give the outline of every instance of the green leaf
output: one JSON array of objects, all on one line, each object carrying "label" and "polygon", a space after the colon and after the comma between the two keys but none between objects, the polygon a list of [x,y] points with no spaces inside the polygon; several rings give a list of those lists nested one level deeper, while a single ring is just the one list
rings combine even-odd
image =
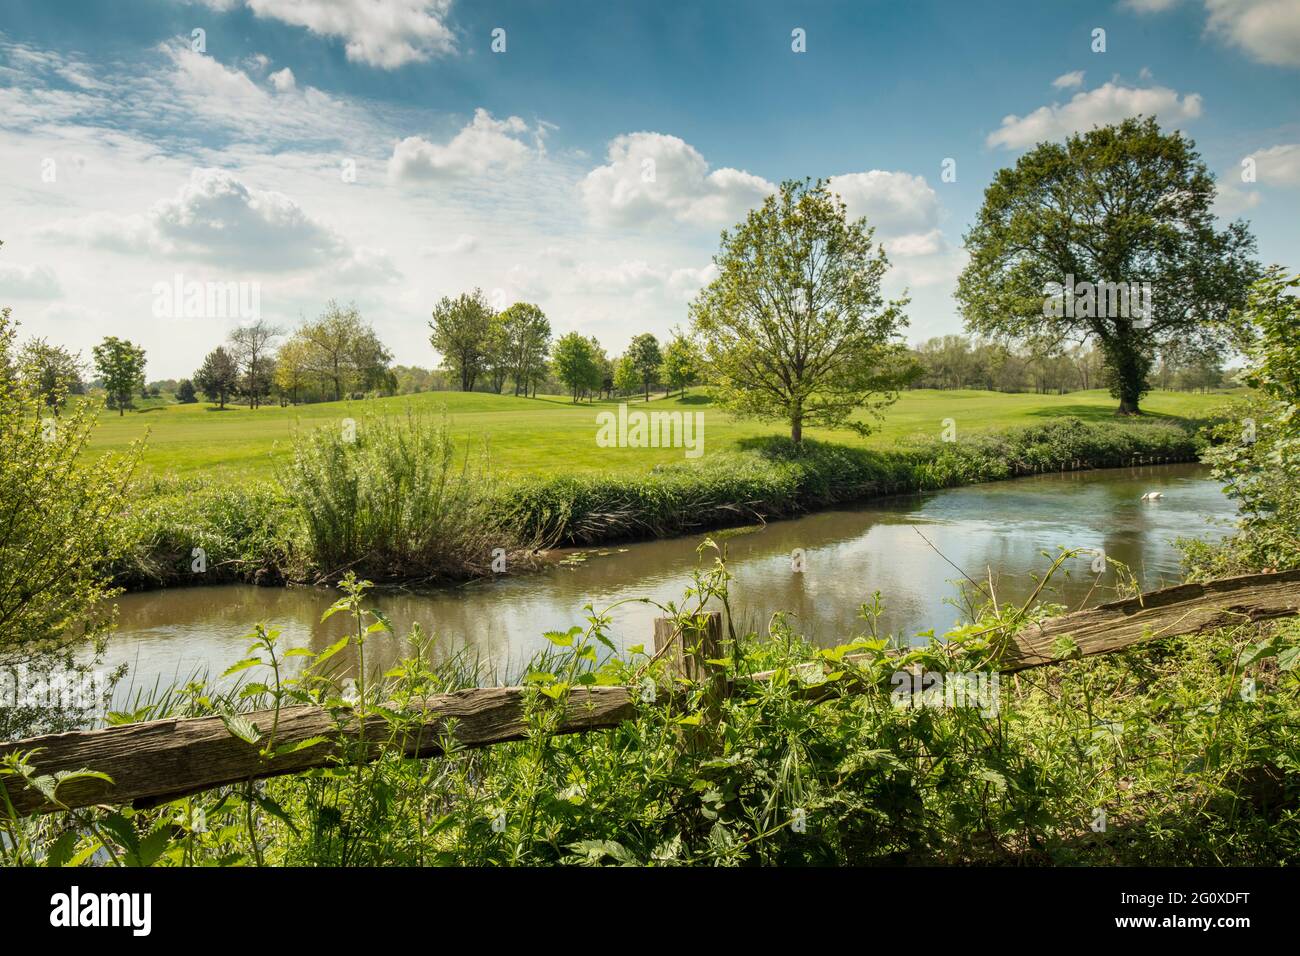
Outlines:
[{"label": "green leaf", "polygon": [[255,666],[264,664],[264,661],[259,657],[254,656],[239,661],[229,667],[221,676],[226,677]]},{"label": "green leaf", "polygon": [[262,738],[262,734],[253,722],[243,715],[235,714],[221,715],[221,720],[231,735],[250,744],[257,744]]}]

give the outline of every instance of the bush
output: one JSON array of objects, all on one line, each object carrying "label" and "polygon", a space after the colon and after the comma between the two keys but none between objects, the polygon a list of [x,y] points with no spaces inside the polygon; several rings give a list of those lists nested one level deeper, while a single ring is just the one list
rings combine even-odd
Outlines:
[{"label": "bush", "polygon": [[292,463],[278,476],[292,505],[304,549],[317,577],[330,581],[349,569],[379,580],[434,581],[459,579],[489,573],[494,549],[517,552],[519,544],[494,507],[493,489],[485,468],[471,463],[468,454],[459,464],[445,421],[409,412],[404,418],[368,417],[358,422],[296,435]]}]

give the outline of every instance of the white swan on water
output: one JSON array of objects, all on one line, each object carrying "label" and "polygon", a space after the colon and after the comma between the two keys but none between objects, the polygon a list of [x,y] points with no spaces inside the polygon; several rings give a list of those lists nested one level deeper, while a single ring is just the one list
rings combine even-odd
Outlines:
[{"label": "white swan on water", "polygon": [[1163,497],[1163,493],[1158,491],[1149,491],[1143,495],[1141,500],[1145,501],[1150,500],[1156,500]]}]

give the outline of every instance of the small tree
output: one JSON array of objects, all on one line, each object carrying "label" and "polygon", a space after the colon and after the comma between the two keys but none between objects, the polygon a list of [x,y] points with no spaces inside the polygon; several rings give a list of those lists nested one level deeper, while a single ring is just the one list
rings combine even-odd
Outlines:
[{"label": "small tree", "polygon": [[663,350],[663,360],[660,372],[661,379],[669,389],[678,389],[684,397],[687,387],[695,382],[698,371],[699,357],[694,344],[690,339],[679,334],[674,337]]},{"label": "small tree", "polygon": [[224,410],[225,404],[231,395],[235,394],[239,386],[239,365],[225,348],[219,346],[207,355],[202,366],[193,376],[194,385],[212,402],[217,402],[220,409]]},{"label": "small tree", "polygon": [[556,374],[561,382],[572,389],[573,401],[577,402],[581,391],[598,386],[600,372],[591,340],[575,332],[570,332],[559,339],[555,344],[553,361]]},{"label": "small tree", "polygon": [[528,303],[515,303],[501,313],[507,337],[509,358],[516,396],[523,390],[524,396],[543,377],[552,334],[549,320],[538,306]]},{"label": "small tree", "polygon": [[430,343],[443,357],[444,365],[459,378],[462,391],[472,391],[476,381],[486,368],[493,312],[479,288],[472,293],[462,294],[455,298],[443,297],[434,308],[432,314]]},{"label": "small tree", "polygon": [[43,337],[27,341],[20,354],[18,362],[21,374],[30,394],[57,417],[65,404],[68,395],[78,390],[81,383],[81,363],[78,356],[59,346],[49,344]]},{"label": "small tree", "polygon": [[848,427],[865,434],[870,427],[849,417],[862,408],[875,413],[896,399],[896,390],[913,376],[904,344],[896,339],[906,322],[902,309],[905,300],[885,302],[879,287],[888,265],[883,248],[873,247],[873,233],[864,219],[849,221],[843,202],[821,181],[787,181],[731,232],[723,231],[720,252],[713,258],[720,274],[693,302],[690,313],[720,404],[742,415],[788,422],[793,443],[800,444],[804,425]]},{"label": "small tree", "polygon": [[649,333],[644,333],[633,338],[626,353],[635,366],[644,385],[645,399],[648,403],[651,385],[657,382],[663,359],[656,337]]},{"label": "small tree", "polygon": [[178,383],[175,394],[178,402],[184,404],[188,404],[195,403],[197,400],[195,387],[189,379],[181,379]]},{"label": "small tree", "polygon": [[616,391],[621,395],[629,394],[638,391],[641,385],[641,374],[634,359],[629,355],[624,354],[616,363],[613,384]]},{"label": "small tree", "polygon": [[268,393],[273,381],[271,373],[272,355],[272,346],[275,339],[283,334],[283,330],[260,318],[251,324],[233,329],[229,336],[230,352],[240,367],[243,390],[249,401],[250,408],[254,410],[260,406],[262,396]]},{"label": "small tree", "polygon": [[133,395],[144,386],[145,350],[126,340],[109,336],[93,349],[95,365],[108,397],[108,407],[119,409],[119,416],[124,415],[126,408],[133,408]]},{"label": "small tree", "polygon": [[[138,452],[92,458],[86,449],[101,407],[97,402],[76,403],[53,429],[38,419],[45,404],[3,370],[16,367],[17,359],[10,309],[0,309],[0,526],[5,529],[0,538],[0,669],[25,664],[36,678],[59,669],[63,678],[89,675],[91,663],[76,653],[89,646],[95,660],[104,647],[113,621],[112,598],[118,593],[111,585],[109,569],[123,550],[118,519]],[[94,715],[74,705],[70,707],[0,707],[0,740],[11,740],[47,732],[71,730]]]}]

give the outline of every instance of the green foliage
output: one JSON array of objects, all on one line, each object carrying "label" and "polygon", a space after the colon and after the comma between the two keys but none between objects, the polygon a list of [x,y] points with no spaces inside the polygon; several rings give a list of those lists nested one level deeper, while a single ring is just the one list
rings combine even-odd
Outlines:
[{"label": "green foliage", "polygon": [[[1106,371],[1123,413],[1138,413],[1156,350],[1174,345],[1185,352],[1220,353],[1238,340],[1233,314],[1259,269],[1251,257],[1255,244],[1243,221],[1215,230],[1214,179],[1190,142],[1178,132],[1163,134],[1153,119],[1131,119],[1073,135],[1064,144],[1044,143],[1024,154],[1013,168],[1000,170],[987,189],[977,221],[964,240],[971,257],[958,282],[957,297],[969,331],[1019,340],[1039,338],[1057,344],[1071,338],[1094,340],[1106,355]],[[1044,305],[1072,275],[1076,283],[1151,283],[1150,314],[1140,319],[1129,309],[1080,309],[1053,315]]]},{"label": "green foliage", "polygon": [[1300,300],[1293,291],[1300,287],[1300,276],[1289,276],[1275,266],[1253,287],[1244,315],[1258,335],[1250,353],[1249,381],[1261,391],[1236,405],[1210,432],[1212,446],[1206,456],[1229,496],[1237,501],[1240,512],[1240,533],[1216,547],[1188,542],[1189,572],[1198,577],[1300,566],[1300,319]]},{"label": "green foliage", "polygon": [[659,372],[660,378],[670,390],[677,389],[684,395],[687,387],[697,382],[700,368],[700,358],[699,351],[693,340],[677,333],[663,350],[662,366]]},{"label": "green foliage", "polygon": [[803,425],[851,428],[865,434],[870,427],[852,414],[864,409],[874,414],[894,400],[896,390],[913,376],[898,335],[907,322],[902,310],[907,300],[885,302],[879,287],[888,265],[883,248],[873,245],[874,233],[864,218],[850,222],[843,202],[820,182],[788,181],[732,232],[723,231],[720,252],[713,258],[720,275],[701,292],[691,307],[693,325],[721,405],[741,415],[789,423],[793,442],[801,442]]},{"label": "green foliage", "polygon": [[445,420],[409,412],[403,419],[372,417],[298,434],[291,463],[281,471],[280,481],[294,507],[308,557],[318,576],[332,580],[349,568],[382,580],[430,581],[461,578],[488,572],[494,548],[514,549],[518,541],[492,511],[493,489],[484,464],[473,464],[468,455],[459,463]]},{"label": "green foliage", "polygon": [[500,495],[500,507],[510,525],[527,537],[564,544],[587,544],[615,539],[664,536],[788,515],[815,508],[889,494],[997,480],[1044,471],[1128,464],[1138,457],[1183,461],[1196,459],[1198,444],[1188,432],[1176,426],[1155,423],[1091,424],[1074,419],[1059,419],[1040,425],[988,434],[979,433],[954,441],[912,440],[886,452],[805,440],[800,447],[783,440],[772,440],[751,451],[710,455],[701,461],[660,466],[648,475],[573,474],[511,482]]},{"label": "green foliage", "polygon": [[[146,811],[97,809],[20,819],[5,811],[4,792],[27,783],[56,794],[61,781],[35,775],[28,754],[10,754],[0,768],[0,859],[11,865],[78,865],[98,857],[112,865],[477,865],[1275,864],[1294,860],[1300,849],[1300,737],[1300,629],[1295,623],[1246,625],[1020,673],[976,700],[945,702],[943,695],[899,693],[898,676],[908,669],[951,676],[984,672],[1003,639],[1054,608],[988,605],[949,633],[899,651],[873,627],[879,600],[863,608],[863,635],[833,649],[816,649],[778,615],[764,634],[734,632],[726,621],[723,656],[707,665],[728,679],[735,691],[719,699],[712,684],[686,681],[634,648],[628,660],[614,657],[608,613],[588,607],[585,624],[547,635],[553,647],[525,669],[524,739],[472,751],[444,731],[437,759],[407,759],[429,696],[483,681],[487,675],[456,660],[435,667],[430,642],[416,632],[409,658],[382,676],[364,670],[366,641],[390,635],[387,620],[366,608],[366,582],[349,577],[330,612],[350,619],[352,635],[322,652],[279,650],[275,630],[257,626],[245,657],[230,670],[250,677],[238,694],[217,694],[198,686],[168,698],[175,713],[221,715],[231,734],[251,742],[272,764],[290,750],[329,744],[336,758],[322,769],[216,789]],[[559,735],[559,719],[579,688],[620,684],[632,690],[636,711],[614,729]],[[707,603],[728,610],[728,573],[723,559],[701,570],[680,604],[662,610],[685,628]],[[281,708],[312,702],[331,712],[337,729],[325,737],[289,746],[278,737]],[[353,682],[334,667],[347,644],[362,663]],[[294,674],[284,665],[292,654],[305,666]],[[341,731],[365,725],[361,738]]]},{"label": "green foliage", "polygon": [[239,368],[234,356],[223,347],[219,346],[206,356],[202,365],[194,374],[194,386],[206,396],[210,402],[218,403],[220,409],[224,409],[227,401],[237,392],[239,384]]},{"label": "green foliage", "polygon": [[663,358],[657,339],[651,333],[644,333],[634,337],[629,345],[626,356],[637,373],[644,386],[646,402],[648,401],[650,389],[658,380]]},{"label": "green foliage", "polygon": [[444,365],[458,377],[462,391],[472,391],[475,383],[487,369],[495,345],[499,351],[502,342],[492,342],[494,312],[480,289],[475,289],[473,293],[463,293],[454,299],[444,296],[436,305],[432,313],[430,342],[442,357]]},{"label": "green foliage", "polygon": [[555,372],[560,381],[571,389],[574,402],[578,400],[580,393],[593,391],[601,387],[602,369],[598,360],[599,354],[598,347],[593,339],[586,338],[576,332],[570,332],[560,338],[555,344],[552,361]]},{"label": "green foliage", "polygon": [[127,408],[133,407],[133,399],[136,393],[144,388],[145,380],[145,349],[111,335],[93,349],[95,365],[108,397],[108,406],[118,410],[120,415],[124,415]]},{"label": "green foliage", "polygon": [[[0,376],[0,526],[5,530],[0,536],[0,668],[24,667],[32,678],[58,671],[73,680],[88,673],[88,664],[77,661],[76,653],[89,649],[94,657],[101,651],[112,622],[110,567],[122,546],[115,515],[128,486],[138,451],[92,459],[83,454],[101,407],[95,402],[79,402],[60,418],[40,417],[51,407],[62,405],[64,394],[58,384],[50,395],[25,388],[21,377]],[[41,729],[60,730],[81,715],[56,707],[44,712],[0,702],[0,739]],[[0,369],[15,368],[14,327],[8,308],[0,310]]]}]

